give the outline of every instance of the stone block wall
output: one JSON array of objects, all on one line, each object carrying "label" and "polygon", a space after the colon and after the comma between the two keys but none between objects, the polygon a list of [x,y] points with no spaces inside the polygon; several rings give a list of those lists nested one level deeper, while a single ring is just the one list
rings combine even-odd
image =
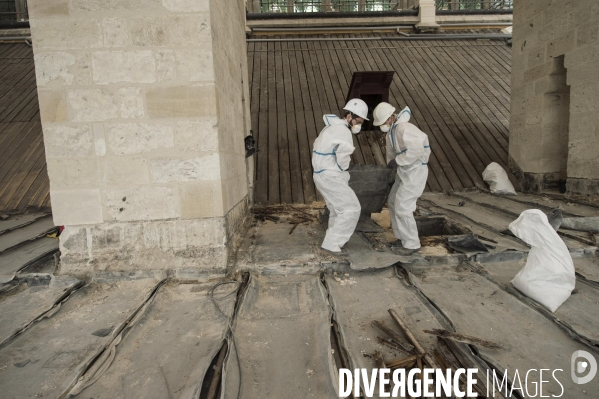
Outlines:
[{"label": "stone block wall", "polygon": [[599,160],[595,155],[599,140],[599,67],[599,24],[599,2],[592,0],[563,1],[533,0],[514,4],[513,33],[510,138],[510,164],[523,183],[524,188],[535,191],[556,187],[561,183],[566,183],[568,192],[574,194],[599,194]]},{"label": "stone block wall", "polygon": [[243,140],[247,133],[245,117],[248,113],[244,9],[243,0],[28,0],[38,89],[55,224],[67,226],[61,242],[63,273],[82,274],[95,270],[124,270],[192,268],[224,271],[232,238],[244,223],[248,210],[248,177]]}]

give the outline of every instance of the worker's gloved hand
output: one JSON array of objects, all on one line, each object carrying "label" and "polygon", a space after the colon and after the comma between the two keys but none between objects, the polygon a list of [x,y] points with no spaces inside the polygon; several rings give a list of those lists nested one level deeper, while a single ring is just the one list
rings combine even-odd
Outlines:
[{"label": "worker's gloved hand", "polygon": [[387,165],[387,167],[393,169],[397,168],[398,165],[395,159],[391,160]]}]

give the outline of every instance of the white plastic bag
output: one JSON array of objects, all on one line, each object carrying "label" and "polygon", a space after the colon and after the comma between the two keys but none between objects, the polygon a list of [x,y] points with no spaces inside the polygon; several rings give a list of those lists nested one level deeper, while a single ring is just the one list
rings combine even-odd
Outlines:
[{"label": "white plastic bag", "polygon": [[517,194],[513,186],[509,180],[508,176],[504,169],[498,164],[494,162],[491,162],[482,173],[483,180],[487,182],[490,186],[490,192],[498,194],[517,195]]},{"label": "white plastic bag", "polygon": [[532,247],[528,255],[526,264],[513,279],[512,283],[519,291],[540,303],[553,312],[563,303],[567,300],[575,286],[575,271],[572,259],[566,245],[549,223],[547,217],[541,210],[533,209],[522,212],[518,219],[510,224],[509,228],[514,234]]}]

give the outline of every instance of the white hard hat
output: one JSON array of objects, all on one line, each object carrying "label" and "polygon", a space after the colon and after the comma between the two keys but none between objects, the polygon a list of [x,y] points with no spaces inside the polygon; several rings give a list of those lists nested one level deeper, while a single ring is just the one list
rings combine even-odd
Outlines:
[{"label": "white hard hat", "polygon": [[343,109],[349,111],[358,116],[366,120],[370,120],[367,118],[368,112],[368,107],[366,103],[362,100],[357,98],[353,98],[347,103]]},{"label": "white hard hat", "polygon": [[373,111],[374,120],[373,125],[375,126],[379,126],[385,123],[385,122],[395,111],[397,109],[390,104],[385,102],[380,102]]}]

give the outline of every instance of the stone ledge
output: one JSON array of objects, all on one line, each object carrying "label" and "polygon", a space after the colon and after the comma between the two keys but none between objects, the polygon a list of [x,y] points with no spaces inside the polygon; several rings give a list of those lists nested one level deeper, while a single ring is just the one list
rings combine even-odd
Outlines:
[{"label": "stone ledge", "polygon": [[599,197],[599,179],[590,179],[572,178],[568,178],[566,185],[567,193],[577,195],[588,195],[592,196]]},{"label": "stone ledge", "polygon": [[198,219],[166,220],[123,223],[105,223],[93,226],[67,226],[60,238],[61,260],[60,274],[87,277],[98,275],[141,275],[154,274],[164,270],[178,278],[188,278],[201,275],[224,275],[228,258],[233,256],[248,227],[249,204],[247,196],[223,217]]},{"label": "stone ledge", "polygon": [[541,193],[546,190],[557,189],[564,191],[564,181],[561,177],[559,172],[551,173],[534,173],[524,172],[519,166],[513,158],[509,156],[508,164],[511,171],[521,185],[522,191]]}]

